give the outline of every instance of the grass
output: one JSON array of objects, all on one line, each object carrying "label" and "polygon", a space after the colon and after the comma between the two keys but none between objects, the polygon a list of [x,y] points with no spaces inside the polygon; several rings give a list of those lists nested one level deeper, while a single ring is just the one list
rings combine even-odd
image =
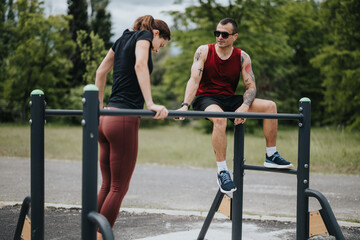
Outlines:
[{"label": "grass", "polygon": [[[190,127],[181,127],[177,125],[147,129],[141,128],[139,134],[139,146],[138,163],[146,163],[176,166],[187,166],[207,168],[212,168],[216,167],[211,141],[211,135],[202,133]],[[311,172],[327,174],[353,174],[360,175],[360,132],[348,132],[342,129],[322,127],[323,128],[311,128],[311,141],[310,168]],[[47,124],[45,128],[45,159],[81,160],[82,146],[82,130],[80,126],[62,126]],[[30,157],[30,127],[25,125],[0,124],[0,156],[21,157]],[[265,150],[265,141],[261,129],[257,129],[253,134],[245,134],[245,154],[246,164],[257,165],[263,165]],[[279,127],[277,146],[282,155],[296,165],[297,160],[298,134],[297,128]],[[233,133],[228,132],[227,139],[228,144],[227,155],[228,166],[232,166],[233,150]]]}]

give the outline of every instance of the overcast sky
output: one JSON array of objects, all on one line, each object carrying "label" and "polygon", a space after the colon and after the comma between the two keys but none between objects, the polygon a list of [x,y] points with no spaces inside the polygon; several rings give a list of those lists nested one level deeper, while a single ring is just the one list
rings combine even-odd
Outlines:
[{"label": "overcast sky", "polygon": [[[111,13],[112,23],[112,33],[114,34],[113,39],[114,40],[121,36],[122,32],[127,28],[131,28],[133,24],[137,17],[149,14],[155,18],[164,20],[170,27],[172,24],[172,18],[162,11],[177,10],[184,10],[188,6],[193,4],[197,2],[196,0],[184,0],[182,5],[177,4],[173,4],[173,0],[110,0],[107,10]],[[67,14],[67,0],[44,0],[44,5],[46,15]]]}]

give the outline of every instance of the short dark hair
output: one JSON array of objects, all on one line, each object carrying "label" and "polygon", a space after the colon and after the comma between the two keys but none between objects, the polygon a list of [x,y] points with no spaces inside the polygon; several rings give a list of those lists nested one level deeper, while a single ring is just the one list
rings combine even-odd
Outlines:
[{"label": "short dark hair", "polygon": [[233,33],[237,33],[238,31],[237,23],[236,23],[234,19],[230,18],[225,18],[221,20],[220,23],[221,25],[225,25],[229,23],[231,23],[233,27]]}]

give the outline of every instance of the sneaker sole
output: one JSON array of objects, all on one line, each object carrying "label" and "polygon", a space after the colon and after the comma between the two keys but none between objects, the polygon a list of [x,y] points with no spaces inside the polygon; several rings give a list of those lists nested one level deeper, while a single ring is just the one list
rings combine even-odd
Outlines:
[{"label": "sneaker sole", "polygon": [[217,178],[217,183],[219,187],[221,192],[226,194],[231,193],[236,191],[237,190],[236,186],[235,188],[230,190],[231,191],[227,191],[221,188],[221,185],[218,179]]},{"label": "sneaker sole", "polygon": [[294,167],[293,164],[287,165],[282,165],[274,164],[266,162],[264,162],[264,166],[267,168],[283,169],[290,169]]}]

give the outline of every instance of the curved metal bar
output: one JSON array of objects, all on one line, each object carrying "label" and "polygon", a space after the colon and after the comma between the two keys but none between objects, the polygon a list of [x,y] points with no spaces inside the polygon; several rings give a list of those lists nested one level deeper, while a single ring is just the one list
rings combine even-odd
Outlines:
[{"label": "curved metal bar", "polygon": [[113,232],[109,223],[105,217],[99,213],[93,211],[88,214],[88,218],[91,222],[96,223],[99,227],[102,234],[102,236],[104,240],[114,240],[114,237]]},{"label": "curved metal bar", "polygon": [[[224,112],[215,112],[193,111],[183,111],[169,110],[168,118],[186,117],[191,118],[207,118],[211,117],[216,118],[237,118],[260,119],[272,119],[295,120],[301,120],[304,116],[301,114],[295,114],[279,113],[275,114],[265,113],[246,113]],[[148,110],[126,109],[100,109],[100,115],[115,116],[132,116],[149,117],[153,117],[156,112]]]},{"label": "curved metal bar", "polygon": [[82,110],[74,110],[56,109],[46,109],[45,111],[45,115],[48,116],[82,116],[83,112]]},{"label": "curved metal bar", "polygon": [[319,202],[325,214],[325,218],[323,219],[328,230],[331,235],[335,236],[337,240],[343,240],[345,239],[340,227],[337,221],[328,201],[324,195],[318,191],[309,188],[305,190],[305,196],[312,197],[316,198]]}]

